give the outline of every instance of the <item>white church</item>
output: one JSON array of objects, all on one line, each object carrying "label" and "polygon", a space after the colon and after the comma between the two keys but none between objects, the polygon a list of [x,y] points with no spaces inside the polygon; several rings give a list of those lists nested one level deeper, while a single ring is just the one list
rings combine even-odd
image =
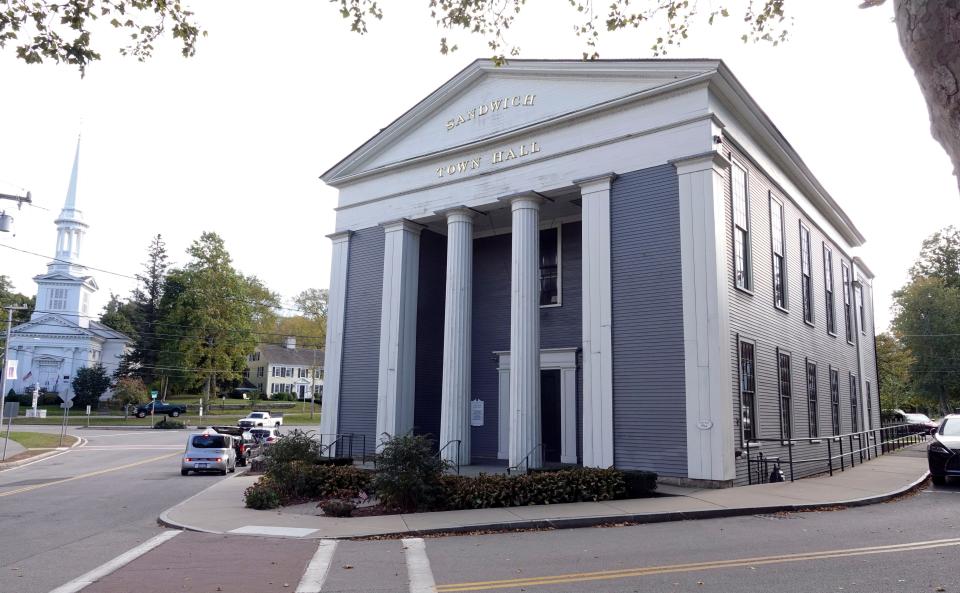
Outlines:
[{"label": "white church", "polygon": [[47,272],[33,277],[37,285],[36,305],[30,321],[13,328],[9,346],[9,356],[17,360],[17,379],[6,384],[19,393],[38,387],[42,391],[58,393],[63,399],[73,398],[71,383],[77,370],[100,363],[110,374],[116,369],[120,356],[131,346],[131,338],[91,319],[90,298],[98,289],[98,284],[87,268],[80,264],[80,252],[88,226],[77,206],[77,189],[79,154],[79,139],[64,207],[55,222],[57,229],[55,257],[47,266]]}]

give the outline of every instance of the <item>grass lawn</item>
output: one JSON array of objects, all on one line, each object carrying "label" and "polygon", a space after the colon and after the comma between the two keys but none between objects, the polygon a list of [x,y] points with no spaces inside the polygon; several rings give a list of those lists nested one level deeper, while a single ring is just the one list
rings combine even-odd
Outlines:
[{"label": "grass lawn", "polygon": [[[212,410],[211,414],[205,414],[202,418],[196,415],[183,415],[177,418],[169,419],[183,422],[189,426],[230,425],[236,425],[238,420],[246,416],[246,412],[226,411]],[[125,419],[121,416],[109,417],[101,417],[93,415],[89,416],[89,426],[117,426],[144,427],[152,425],[150,416],[140,419],[132,415]],[[318,406],[311,420],[308,406],[306,413],[284,413],[284,425],[312,425],[318,430],[320,421],[320,407]],[[28,418],[24,416],[19,416],[12,422],[18,426],[31,425],[60,425],[63,421],[62,410],[57,409],[57,413],[49,412],[47,418]],[[88,419],[85,414],[78,414],[71,411],[68,422],[68,426],[78,427],[87,426]],[[158,422],[165,417],[157,414],[154,418],[154,422]]]},{"label": "grass lawn", "polygon": [[[60,444],[60,435],[56,434],[29,432],[16,432],[10,431],[10,439],[17,442],[26,448],[57,448]],[[63,441],[63,446],[71,446],[77,440],[75,436],[65,435]]]}]

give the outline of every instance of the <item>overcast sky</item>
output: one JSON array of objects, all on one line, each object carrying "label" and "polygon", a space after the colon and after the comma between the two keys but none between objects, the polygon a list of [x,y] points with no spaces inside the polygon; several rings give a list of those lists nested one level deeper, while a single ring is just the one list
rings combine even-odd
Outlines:
[{"label": "overcast sky", "polygon": [[[151,235],[163,234],[174,264],[184,263],[186,247],[206,229],[223,235],[239,270],[259,277],[288,303],[301,289],[328,286],[330,248],[325,235],[333,231],[336,196],[317,176],[474,60],[490,55],[480,39],[458,38],[461,50],[447,57],[438,53],[438,37],[425,0],[383,1],[385,16],[364,38],[350,32],[333,4],[322,0],[194,1],[189,3],[210,35],[199,42],[196,58],[183,59],[173,44],[159,44],[155,58],[143,64],[102,47],[104,60],[91,66],[84,80],[69,66],[27,66],[14,59],[9,48],[0,57],[0,138],[0,192],[31,190],[37,207],[14,212],[16,233],[0,235],[0,243],[52,256],[55,239],[54,220],[64,202],[77,134],[82,130],[78,204],[90,225],[81,260],[88,265],[130,275],[139,272]],[[667,57],[723,58],[867,238],[859,253],[876,274],[877,327],[889,324],[890,292],[901,286],[925,236],[960,219],[960,198],[948,158],[930,135],[927,111],[916,82],[898,44],[891,7],[857,10],[858,0],[791,0],[786,7],[797,11],[790,41],[780,47],[742,44],[736,17],[718,26],[696,28],[691,39]],[[524,58],[578,58],[584,48],[572,32],[573,13],[562,0],[530,1],[511,37],[521,45]],[[33,276],[45,270],[45,259],[0,248],[0,274],[11,276],[18,291],[34,294]],[[607,35],[598,47],[603,58],[648,58],[652,29]],[[111,291],[127,296],[132,281],[97,271],[101,291],[94,303],[98,311]]]}]

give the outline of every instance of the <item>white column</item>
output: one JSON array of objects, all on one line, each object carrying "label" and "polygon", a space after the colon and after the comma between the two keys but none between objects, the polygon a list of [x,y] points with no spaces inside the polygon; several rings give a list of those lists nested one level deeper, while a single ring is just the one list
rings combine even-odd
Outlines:
[{"label": "white column", "polygon": [[731,342],[728,306],[728,253],[724,190],[724,173],[730,163],[716,151],[673,161],[678,173],[682,288],[686,400],[687,461],[689,479],[727,481],[735,479],[733,409],[733,386]]},{"label": "white column", "polygon": [[[511,319],[510,422],[509,465],[514,466],[523,460],[541,441],[539,299],[540,285],[539,270],[539,210],[542,199],[535,195],[523,195],[509,199],[512,212]],[[542,449],[538,449],[527,461],[530,468],[542,467]]]},{"label": "white column", "polygon": [[[335,441],[334,435],[338,432],[338,418],[343,347],[345,302],[351,230],[328,235],[332,242],[332,257],[330,286],[328,296],[327,325],[324,366],[324,389],[322,401],[320,425],[321,439],[325,445]],[[268,388],[271,381],[268,367],[266,381]]]},{"label": "white column", "polygon": [[413,427],[416,350],[416,322],[419,264],[419,238],[422,226],[407,220],[399,220],[383,224],[385,237],[381,321],[376,439],[378,450],[387,438],[408,433]]},{"label": "white column", "polygon": [[597,177],[575,181],[581,188],[582,206],[582,307],[583,365],[583,466],[588,467],[609,467],[614,465],[612,359],[611,246],[610,233],[610,190],[615,174],[608,173]]},{"label": "white column", "polygon": [[[455,439],[461,441],[459,452],[459,463],[466,465],[471,461],[471,437],[470,416],[471,382],[473,223],[474,212],[464,207],[446,211],[447,225],[447,256],[442,379],[441,420],[439,446],[443,447]],[[457,450],[454,444],[443,450],[443,459],[450,461],[457,461]]]}]

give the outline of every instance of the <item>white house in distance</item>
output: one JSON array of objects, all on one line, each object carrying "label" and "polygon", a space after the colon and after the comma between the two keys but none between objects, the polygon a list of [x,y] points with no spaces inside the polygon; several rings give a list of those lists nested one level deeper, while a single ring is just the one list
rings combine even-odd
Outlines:
[{"label": "white house in distance", "polygon": [[36,305],[29,322],[12,328],[8,355],[17,361],[17,379],[6,383],[8,387],[20,393],[37,385],[41,390],[58,393],[64,400],[74,397],[70,384],[79,368],[102,364],[109,374],[116,369],[120,358],[132,343],[129,337],[91,319],[90,305],[91,295],[98,290],[98,284],[87,268],[80,264],[80,251],[88,226],[77,206],[77,187],[79,152],[79,139],[65,204],[55,223],[57,227],[55,257],[47,266],[47,272],[34,277],[37,287]]},{"label": "white house in distance", "polygon": [[261,391],[269,396],[280,393],[293,393],[300,399],[311,399],[311,391],[318,396],[322,396],[324,351],[315,349],[297,348],[295,337],[287,337],[283,346],[272,344],[258,344],[253,353],[247,356],[246,379]]}]

